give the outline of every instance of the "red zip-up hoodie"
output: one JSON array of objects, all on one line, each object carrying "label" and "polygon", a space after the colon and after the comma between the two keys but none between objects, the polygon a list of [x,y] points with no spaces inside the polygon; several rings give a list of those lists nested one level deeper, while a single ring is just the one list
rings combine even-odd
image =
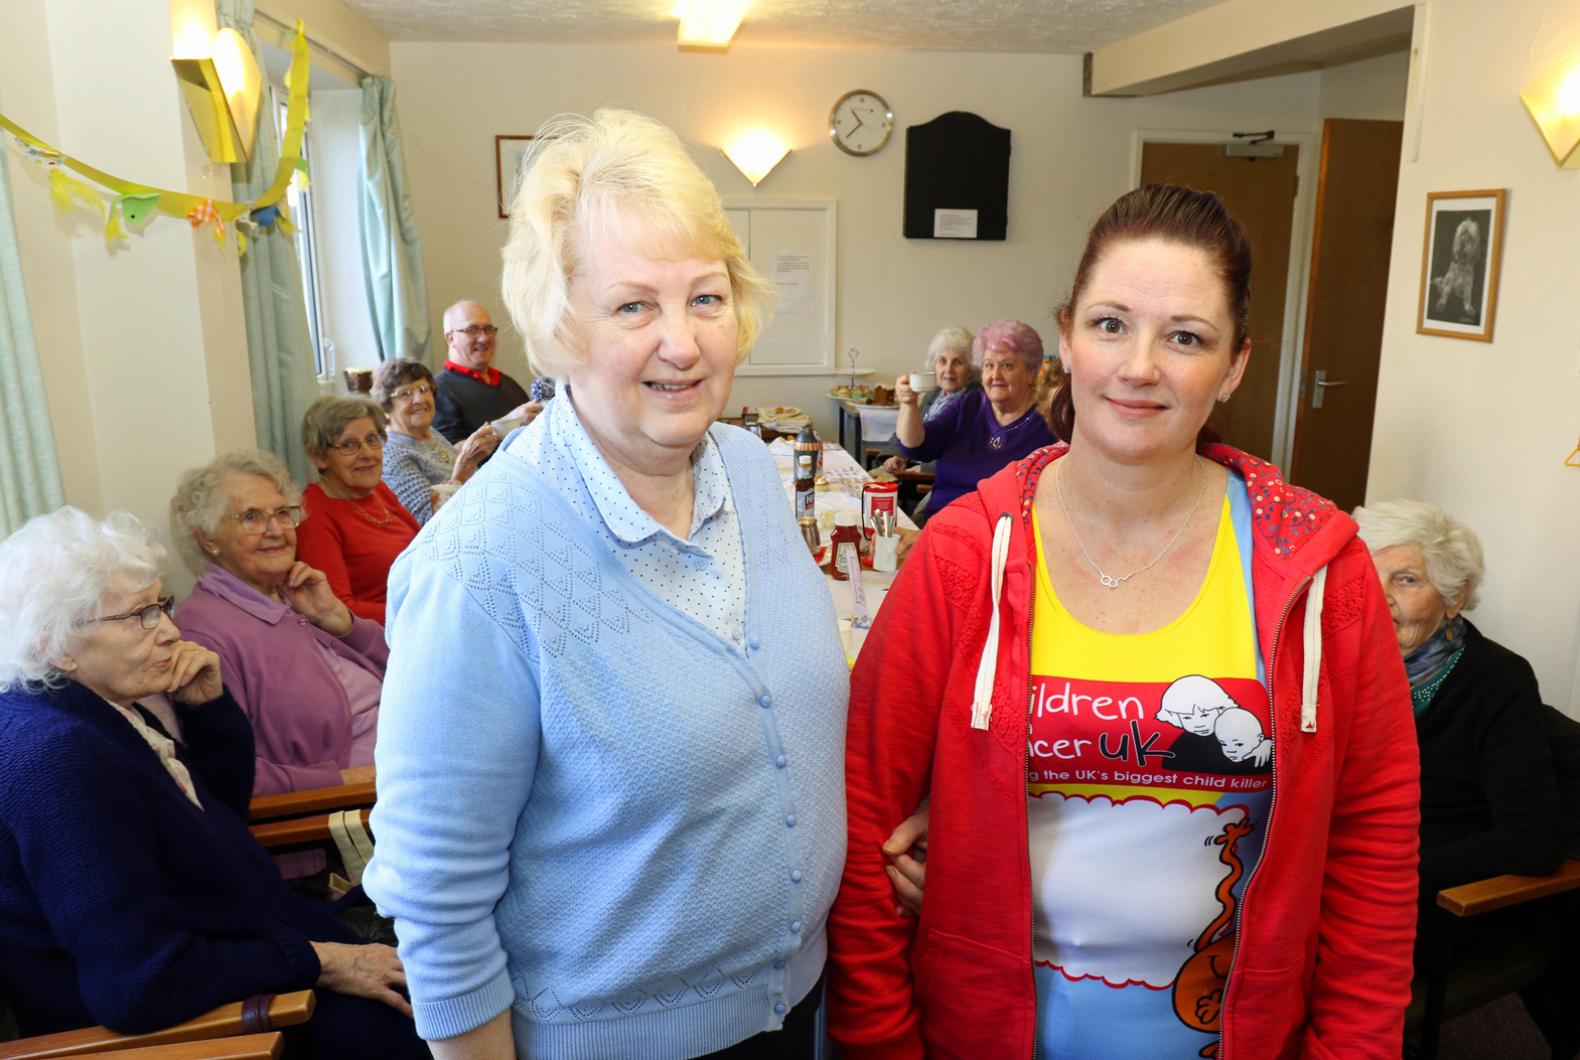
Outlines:
[{"label": "red zip-up hoodie", "polygon": [[[1035,1025],[1026,781],[1035,549],[1030,510],[1040,473],[1066,450],[1053,446],[1011,465],[933,517],[889,593],[853,673],[847,751],[849,842],[843,885],[830,917],[829,1010],[830,1031],[849,1057],[1025,1058],[1033,1054]],[[1246,481],[1253,515],[1253,607],[1271,695],[1274,794],[1265,847],[1239,905],[1238,947],[1222,1000],[1220,1060],[1284,1057],[1398,1057],[1409,994],[1416,901],[1419,764],[1408,686],[1392,622],[1371,561],[1351,519],[1315,494],[1285,484],[1274,466],[1219,444],[1203,452]],[[898,916],[879,845],[929,795],[931,811],[925,902],[919,921]]]}]

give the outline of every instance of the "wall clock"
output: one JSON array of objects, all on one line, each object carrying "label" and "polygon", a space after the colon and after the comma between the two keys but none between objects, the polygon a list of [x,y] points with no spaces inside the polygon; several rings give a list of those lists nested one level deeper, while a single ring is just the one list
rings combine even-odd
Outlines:
[{"label": "wall clock", "polygon": [[858,157],[870,156],[877,153],[888,143],[893,131],[893,114],[885,100],[874,92],[867,90],[855,90],[845,94],[834,105],[829,116],[829,133],[836,146],[848,154]]}]

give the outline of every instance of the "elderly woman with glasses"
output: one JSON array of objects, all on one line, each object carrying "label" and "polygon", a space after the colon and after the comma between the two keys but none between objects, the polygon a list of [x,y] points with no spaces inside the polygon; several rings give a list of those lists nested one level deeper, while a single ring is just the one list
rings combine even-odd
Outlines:
[{"label": "elderly woman with glasses", "polygon": [[[274,456],[251,449],[224,453],[206,465],[185,472],[170,505],[171,533],[188,565],[199,575],[193,590],[175,614],[188,639],[219,654],[224,682],[251,723],[255,747],[255,795],[331,786],[363,776],[371,766],[383,676],[388,654],[380,624],[357,616],[333,593],[324,574],[297,558],[297,528],[303,513],[287,469]],[[305,875],[323,866],[322,854],[291,855],[290,875]]]},{"label": "elderly woman with glasses", "polygon": [[388,434],[385,446],[383,480],[420,525],[426,523],[446,496],[468,480],[498,445],[500,438],[492,423],[485,423],[459,444],[452,444],[432,427],[435,414],[435,386],[432,374],[422,363],[404,358],[385,361],[375,370],[372,395],[388,416]]},{"label": "elderly woman with glasses", "polygon": [[1544,710],[1534,671],[1525,659],[1484,636],[1462,613],[1475,607],[1483,574],[1483,552],[1474,532],[1435,506],[1421,501],[1393,500],[1355,509],[1354,517],[1375,564],[1389,606],[1410,685],[1421,759],[1421,812],[1420,880],[1424,911],[1431,908],[1437,891],[1499,874],[1546,874],[1560,861],[1562,813],[1545,726]]},{"label": "elderly woman with glasses", "polygon": [[391,563],[416,535],[421,526],[382,478],[386,428],[383,410],[368,400],[325,396],[311,404],[304,415],[303,434],[307,456],[318,472],[318,481],[308,486],[302,495],[307,517],[297,531],[298,558],[325,573],[332,592],[356,615],[382,623],[385,617],[386,583]]},{"label": "elderly woman with glasses", "polygon": [[[252,737],[245,717],[222,680],[222,665],[215,653],[181,636],[160,593],[164,551],[148,528],[125,512],[100,520],[71,507],[29,521],[0,544],[0,992],[8,995],[23,1034],[44,1034],[98,1023],[123,1032],[146,1032],[258,995],[319,987],[314,1018],[290,1034],[302,1056],[424,1056],[413,1029],[400,960],[389,946],[361,945],[325,904],[304,899],[285,884],[244,823],[252,790]],[[143,705],[160,695],[173,701],[178,737]]]}]

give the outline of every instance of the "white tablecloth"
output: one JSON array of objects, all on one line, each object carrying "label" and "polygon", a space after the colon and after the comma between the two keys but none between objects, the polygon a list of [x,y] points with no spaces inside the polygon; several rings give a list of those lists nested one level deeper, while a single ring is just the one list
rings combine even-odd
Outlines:
[{"label": "white tablecloth", "polygon": [[[819,520],[820,538],[826,546],[832,528],[832,512],[849,511],[861,516],[861,486],[871,478],[844,449],[834,444],[824,444],[822,475],[827,481],[827,489],[819,488],[815,500]],[[853,588],[850,583],[827,578],[848,660],[853,661],[865,637],[865,630],[852,628],[855,607]],[[896,574],[864,570],[861,575],[869,614],[875,617]],[[786,493],[786,503],[793,506],[794,494],[792,446],[786,439],[778,439],[769,446]],[[903,511],[899,513],[899,526],[911,530],[917,529],[914,523]]]},{"label": "white tablecloth", "polygon": [[860,415],[862,426],[862,440],[864,445],[879,445],[888,441],[896,435],[899,408],[888,408],[863,405],[853,405]]}]

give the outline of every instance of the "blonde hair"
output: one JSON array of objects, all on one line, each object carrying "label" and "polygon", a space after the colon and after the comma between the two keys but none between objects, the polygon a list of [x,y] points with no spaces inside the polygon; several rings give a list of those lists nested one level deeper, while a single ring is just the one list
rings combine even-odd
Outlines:
[{"label": "blonde hair", "polygon": [[537,373],[563,379],[582,356],[569,342],[570,281],[581,265],[576,255],[577,237],[598,233],[621,233],[632,221],[641,224],[668,248],[681,248],[705,260],[722,260],[728,272],[738,330],[738,361],[744,360],[769,316],[774,290],[751,263],[724,214],[717,192],[672,131],[651,118],[627,110],[602,108],[589,117],[565,115],[543,125],[521,164],[522,177],[511,201],[508,239],[503,251],[502,293],[506,307],[524,341],[529,362]]}]

